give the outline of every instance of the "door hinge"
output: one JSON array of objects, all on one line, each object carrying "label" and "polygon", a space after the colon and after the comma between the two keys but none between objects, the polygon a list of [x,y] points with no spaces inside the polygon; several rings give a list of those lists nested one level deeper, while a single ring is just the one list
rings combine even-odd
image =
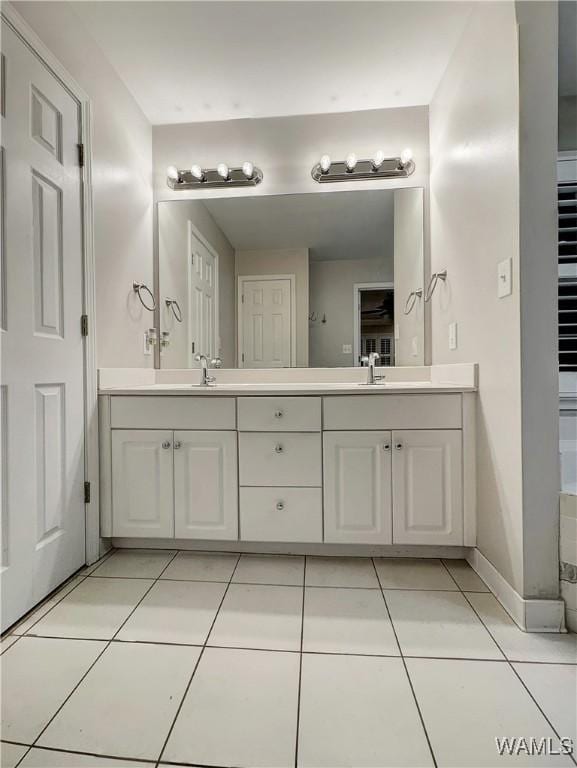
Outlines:
[{"label": "door hinge", "polygon": [[195,341],[191,342],[191,349],[193,355],[195,352]]},{"label": "door hinge", "polygon": [[86,481],[84,483],[84,503],[90,503],[91,499],[91,486],[90,482]]},{"label": "door hinge", "polygon": [[88,315],[84,314],[82,315],[81,316],[81,335],[84,336],[88,336]]},{"label": "door hinge", "polygon": [[241,296],[241,303],[244,303],[245,301],[245,297],[243,293]]},{"label": "door hinge", "polygon": [[242,362],[246,361],[245,360],[245,356],[243,352],[242,354]]},{"label": "door hinge", "polygon": [[78,153],[78,163],[79,167],[83,168],[85,163],[84,162],[84,146],[81,142],[77,145]]}]

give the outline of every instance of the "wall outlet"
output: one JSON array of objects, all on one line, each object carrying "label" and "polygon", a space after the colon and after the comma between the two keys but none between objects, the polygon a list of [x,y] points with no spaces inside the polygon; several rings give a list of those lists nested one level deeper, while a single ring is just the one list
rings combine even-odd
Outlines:
[{"label": "wall outlet", "polygon": [[352,345],[350,344],[343,344],[342,347],[342,353],[345,354],[352,354]]},{"label": "wall outlet", "polygon": [[149,332],[144,332],[143,337],[143,354],[148,356],[152,355],[153,351],[153,346],[150,342]]},{"label": "wall outlet", "polygon": [[502,298],[512,294],[512,258],[508,258],[498,263],[498,277],[497,294],[499,298]]},{"label": "wall outlet", "polygon": [[458,323],[454,322],[449,324],[448,328],[449,330],[449,350],[453,350],[457,349],[457,324]]}]

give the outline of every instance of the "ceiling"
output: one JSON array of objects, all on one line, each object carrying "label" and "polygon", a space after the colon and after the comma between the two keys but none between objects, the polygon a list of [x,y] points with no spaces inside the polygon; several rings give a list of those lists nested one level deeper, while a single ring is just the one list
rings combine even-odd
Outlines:
[{"label": "ceiling", "polygon": [[353,111],[429,104],[470,13],[472,3],[463,1],[365,2],[226,2],[166,1],[90,2],[73,2],[73,6],[152,124],[177,123]]},{"label": "ceiling", "polygon": [[[389,258],[393,249],[393,190],[380,190],[370,191],[358,190],[354,192],[338,192],[307,195],[288,195],[219,199],[203,202],[235,250],[262,250],[269,249],[308,248],[310,261],[369,258]],[[165,205],[182,204],[172,201]]]}]

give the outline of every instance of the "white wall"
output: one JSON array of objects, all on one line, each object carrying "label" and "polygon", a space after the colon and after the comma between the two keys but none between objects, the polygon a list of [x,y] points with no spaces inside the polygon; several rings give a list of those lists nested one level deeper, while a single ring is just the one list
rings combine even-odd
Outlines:
[{"label": "white wall", "polygon": [[[380,147],[387,155],[396,156],[407,146],[413,149],[416,166],[415,173],[406,180],[398,179],[379,182],[347,183],[334,186],[338,191],[406,186],[428,186],[428,107],[423,107],[292,117],[154,126],[153,139],[155,194],[158,200],[188,197],[229,197],[239,195],[264,195],[309,192],[326,192],[326,188],[312,180],[309,172],[325,151],[335,159],[342,159],[353,150],[359,158],[370,157]],[[210,192],[174,192],[166,186],[166,167],[173,164],[186,169],[195,161],[205,167],[215,167],[220,161],[237,166],[249,158],[264,172],[264,182],[256,188],[235,190],[214,190]]]},{"label": "white wall", "polygon": [[235,263],[236,276],[286,274],[295,274],[296,336],[296,367],[307,367],[309,363],[308,317],[309,311],[309,253],[307,247],[298,249],[262,250],[237,250]]},{"label": "white wall", "polygon": [[393,270],[392,253],[380,259],[331,260],[310,262],[310,311],[315,313],[321,318],[326,314],[326,323],[316,322],[309,330],[310,367],[346,367],[354,365],[353,353],[342,353],[342,344],[354,344],[354,318],[353,287],[355,283],[376,282],[393,282]]},{"label": "white wall", "polygon": [[[158,213],[160,330],[171,332],[170,345],[165,351],[161,351],[161,366],[167,368],[188,368],[188,318],[190,309],[188,305],[188,223],[190,222],[218,254],[219,318],[219,333],[221,344],[219,353],[224,367],[233,367],[235,363],[235,251],[202,202],[193,200],[160,203]],[[179,324],[165,302],[165,298],[175,298],[182,309],[183,322]]]},{"label": "white wall", "polygon": [[153,325],[153,315],[142,308],[130,287],[134,280],[153,286],[152,237],[152,129],[136,103],[73,10],[73,3],[59,2],[15,2],[14,7],[89,96],[92,104],[93,152],[94,233],[96,265],[97,359],[98,367],[115,367],[152,366],[154,359],[143,355],[143,331]]},{"label": "white wall", "polygon": [[[555,261],[550,245],[550,224],[556,209],[550,197],[550,174],[555,166],[550,157],[551,122],[557,115],[547,96],[540,105],[543,116],[533,125],[528,118],[538,107],[533,98],[554,82],[547,58],[551,56],[549,23],[539,3],[528,3],[525,11],[531,39],[521,30],[521,93],[526,101],[520,114],[519,55],[516,9],[512,2],[477,4],[430,106],[431,165],[431,271],[447,269],[449,278],[432,299],[432,362],[436,363],[479,362],[477,489],[479,549],[522,596],[557,596],[555,539],[558,528],[552,510],[551,483],[555,481],[556,423],[551,421],[550,383],[555,342],[549,334],[556,304],[551,298],[551,276]],[[508,257],[512,259],[513,294],[505,298],[497,298],[497,264]],[[458,322],[458,349],[448,349],[448,324]],[[521,316],[525,333],[535,330],[534,364],[529,364],[530,336],[521,336]],[[533,490],[541,483],[546,489],[531,501],[527,470],[533,472]],[[529,149],[543,164],[536,176],[530,166]],[[542,388],[543,415],[538,415],[537,386]],[[546,71],[539,75],[535,57],[542,56]],[[545,277],[543,300],[534,280]],[[530,216],[534,223],[535,248],[530,246]],[[526,194],[529,181],[537,188],[533,200]],[[547,20],[542,41],[537,30]],[[538,368],[552,366],[539,377]]]}]

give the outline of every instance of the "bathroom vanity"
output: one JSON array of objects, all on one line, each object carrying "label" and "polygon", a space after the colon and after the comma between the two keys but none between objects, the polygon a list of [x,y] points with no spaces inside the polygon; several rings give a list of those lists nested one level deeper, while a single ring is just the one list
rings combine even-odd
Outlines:
[{"label": "bathroom vanity", "polygon": [[366,370],[351,369],[351,382],[313,381],[310,369],[302,382],[293,370],[291,380],[282,382],[282,371],[267,371],[269,381],[258,383],[258,372],[251,372],[253,381],[234,381],[236,372],[219,372],[216,386],[204,387],[187,383],[101,384],[100,403],[101,473],[101,535],[115,539],[144,539],[370,545],[475,545],[475,399],[474,366],[455,366],[472,371],[459,382],[427,380],[395,381],[367,386],[360,380]]}]

